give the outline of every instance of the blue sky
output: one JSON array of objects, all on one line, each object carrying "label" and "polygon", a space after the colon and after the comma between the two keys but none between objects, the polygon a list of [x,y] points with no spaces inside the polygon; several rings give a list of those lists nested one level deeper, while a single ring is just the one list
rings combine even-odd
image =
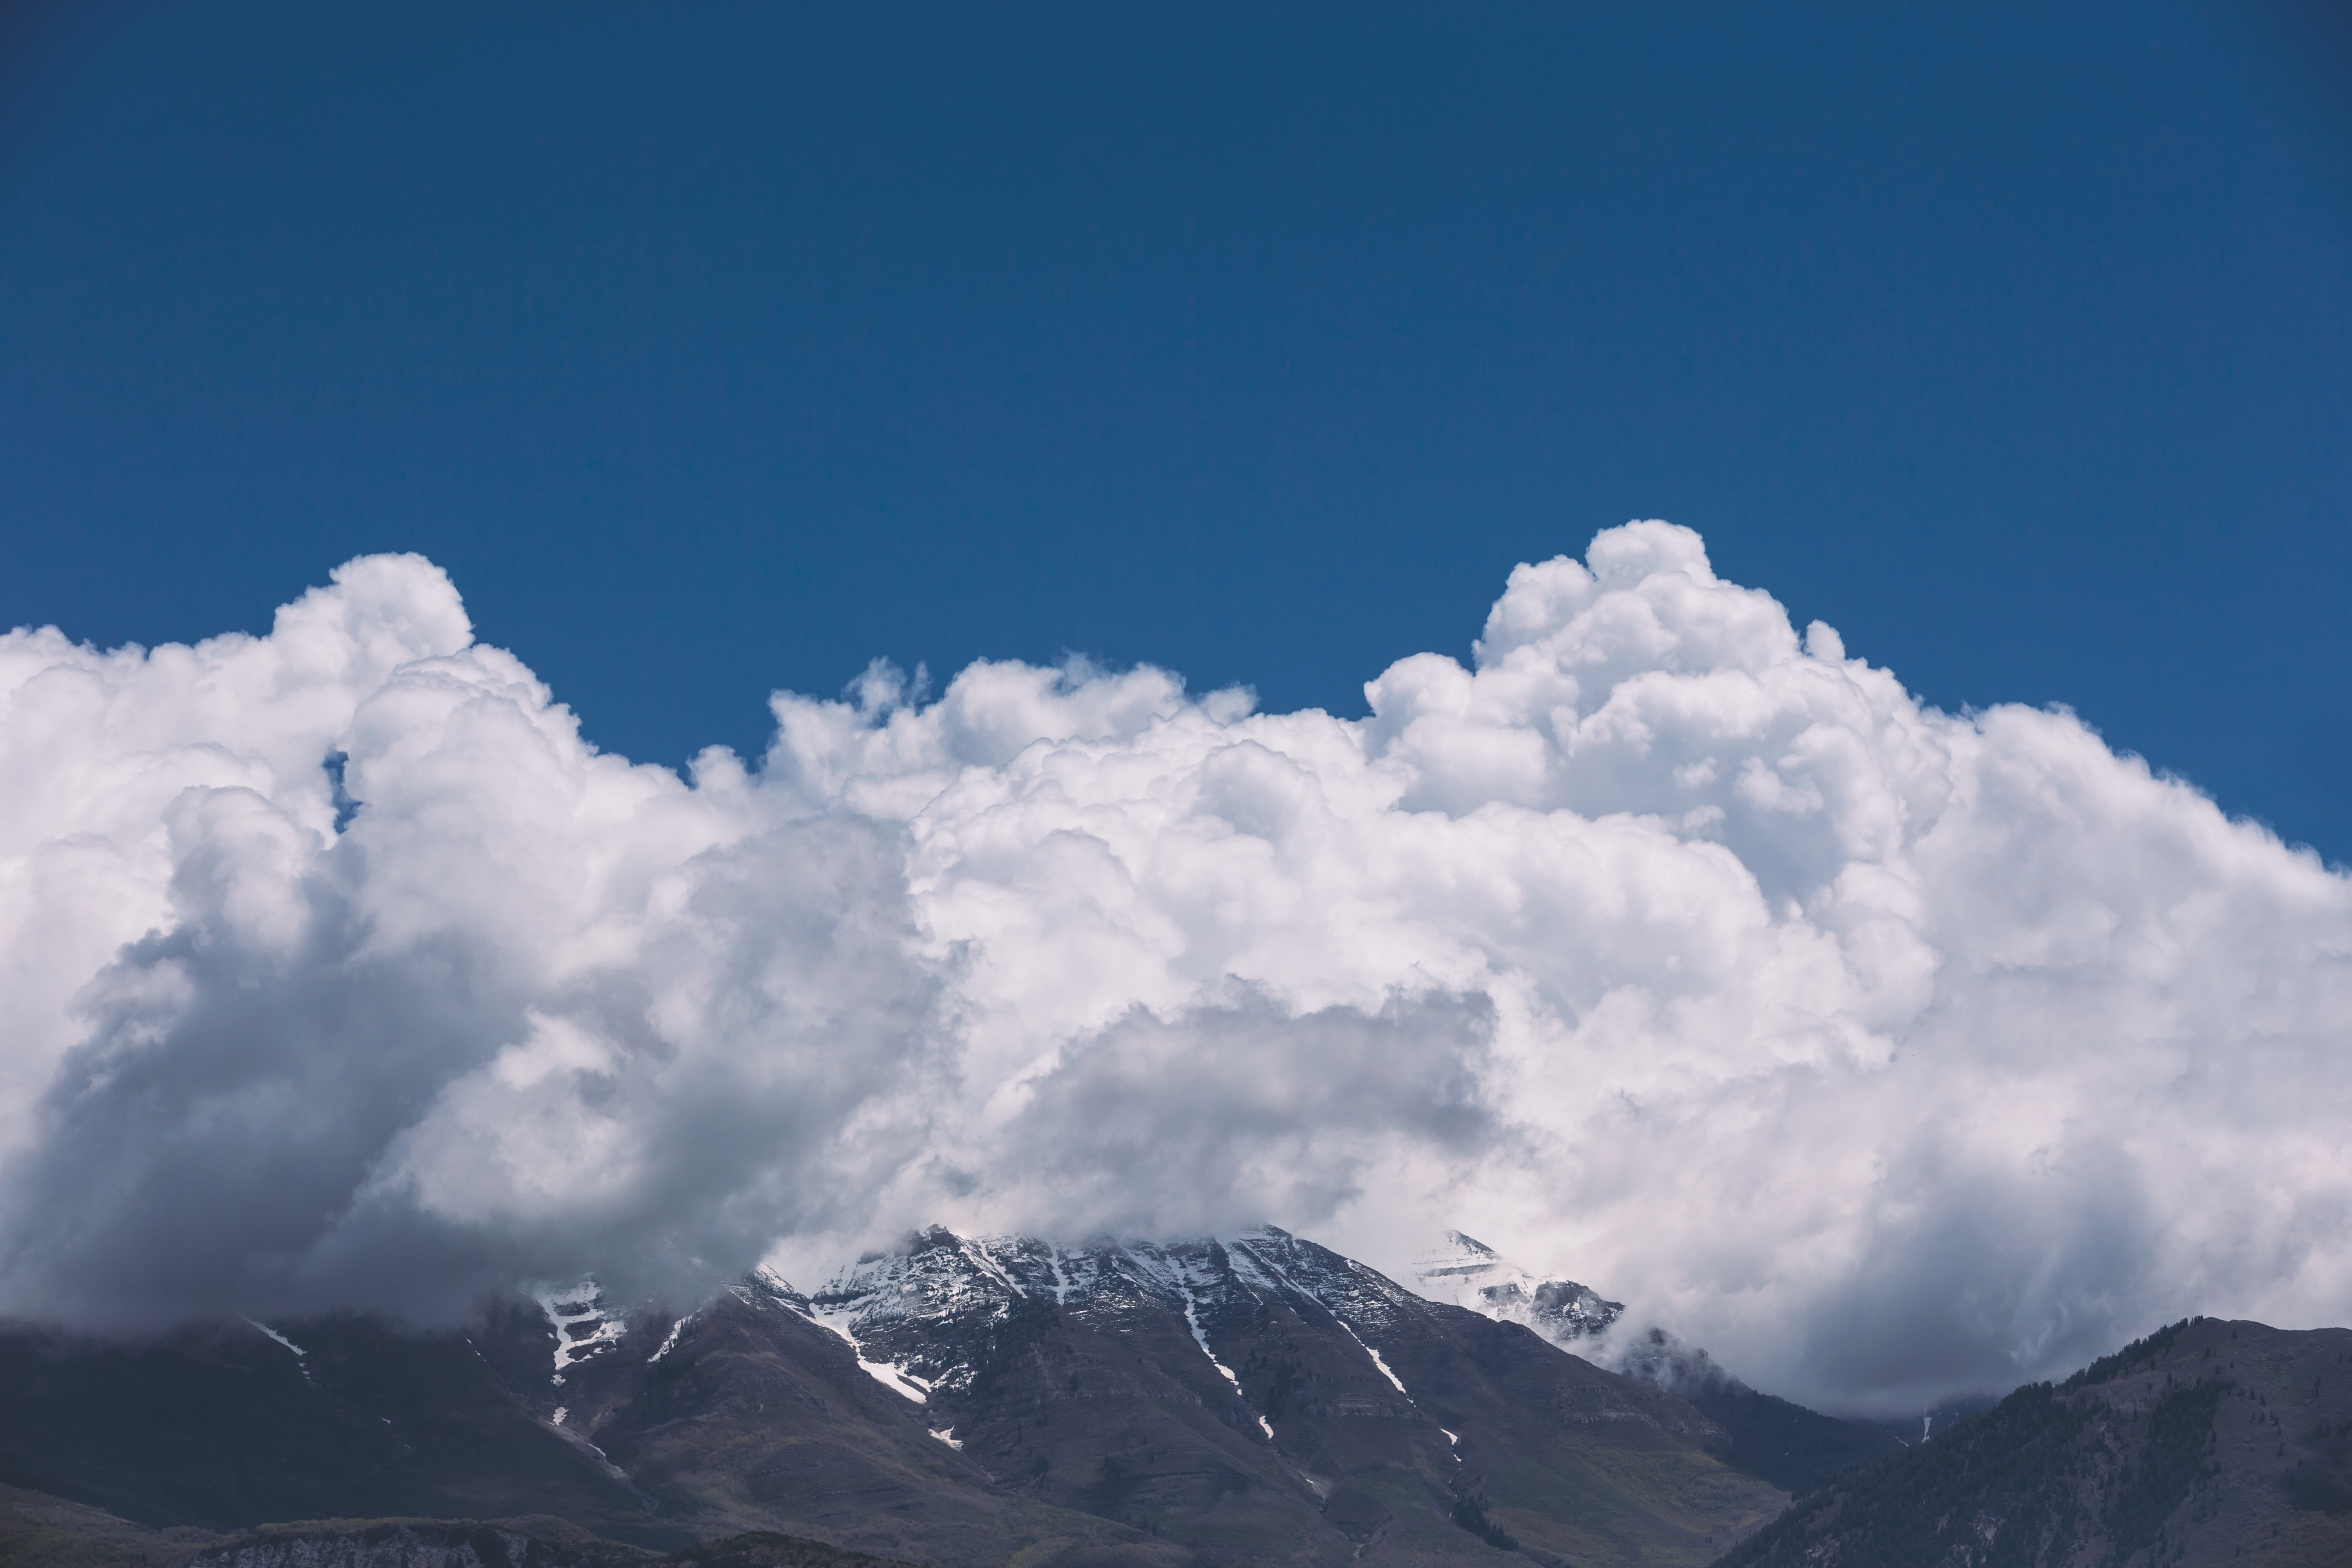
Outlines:
[{"label": "blue sky", "polygon": [[771,688],[835,692],[878,654],[945,675],[978,656],[1163,663],[1200,687],[1247,681],[1269,708],[1362,711],[1361,683],[1402,654],[1465,651],[1514,562],[1580,552],[1596,529],[1644,516],[1700,529],[1723,574],[1767,589],[1939,705],[2066,701],[2108,736],[2338,860],[2352,854],[2352,632],[2343,609],[2352,552],[2352,150],[2343,40],[2289,6],[2167,3],[2123,6],[1295,6],[796,8],[116,6],[18,26],[0,119],[0,623],[52,622],[100,644],[265,628],[271,609],[362,551],[421,550],[452,571],[481,634],[526,658],[608,748],[675,763],[709,741],[758,749]]}]

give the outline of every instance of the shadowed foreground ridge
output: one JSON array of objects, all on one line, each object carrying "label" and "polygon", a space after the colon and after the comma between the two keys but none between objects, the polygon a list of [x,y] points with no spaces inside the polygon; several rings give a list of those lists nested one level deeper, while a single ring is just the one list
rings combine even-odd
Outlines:
[{"label": "shadowed foreground ridge", "polygon": [[1780,1518],[1723,1557],[1720,1568],[2153,1568],[2253,1562],[2290,1568],[2338,1568],[2352,1561],[2352,1330],[2284,1331],[2255,1323],[2192,1318],[2162,1330],[2058,1384],[2032,1384],[1933,1440],[1838,1479],[1799,1500]]},{"label": "shadowed foreground ridge", "polygon": [[416,1519],[320,1521],[275,1525],[227,1538],[194,1528],[152,1531],[113,1515],[20,1489],[0,1487],[0,1568],[913,1568],[909,1564],[772,1532],[751,1532],[699,1543],[666,1555],[600,1538],[562,1520],[544,1517],[485,1521]]},{"label": "shadowed foreground ridge", "polygon": [[699,1544],[666,1555],[565,1531],[556,1521],[340,1521],[278,1527],[198,1552],[187,1560],[186,1568],[914,1568],[910,1564],[772,1532],[751,1532]]}]

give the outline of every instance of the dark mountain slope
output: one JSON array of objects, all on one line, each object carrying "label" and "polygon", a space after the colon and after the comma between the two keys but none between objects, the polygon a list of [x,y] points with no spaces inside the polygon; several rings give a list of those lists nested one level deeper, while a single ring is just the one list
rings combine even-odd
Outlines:
[{"label": "dark mountain slope", "polygon": [[2352,1561],[2352,1330],[2287,1332],[2248,1322],[2189,1320],[2102,1360],[2061,1384],[2032,1384],[1923,1445],[1851,1474],[1800,1500],[1779,1520],[1724,1558],[1722,1568],[1806,1563],[1809,1568],[2130,1568],[2256,1562],[2296,1568],[2339,1568]]},{"label": "dark mountain slope", "polygon": [[484,1522],[419,1520],[327,1521],[268,1529],[198,1552],[184,1568],[910,1568],[914,1565],[772,1532],[751,1532],[699,1543],[665,1556],[567,1530],[560,1521],[521,1520]]},{"label": "dark mountain slope", "polygon": [[483,1521],[413,1519],[327,1521],[268,1526],[231,1538],[184,1527],[166,1531],[147,1529],[115,1515],[18,1489],[0,1487],[0,1568],[913,1568],[909,1564],[772,1532],[751,1532],[698,1543],[668,1555],[599,1538],[562,1520],[542,1517]]},{"label": "dark mountain slope", "polygon": [[[1475,1510],[1528,1548],[1584,1562],[1703,1559],[1756,1523],[1778,1500],[1775,1492],[1721,1462],[1727,1434],[1685,1401],[1570,1355],[1526,1327],[1428,1302],[1360,1265],[1297,1238],[1274,1234],[1235,1244],[1238,1271],[1264,1296],[1279,1300],[1309,1333],[1329,1321],[1345,1340],[1327,1340],[1344,1362],[1348,1341],[1358,1341],[1392,1403],[1401,1397],[1416,1437],[1433,1426],[1448,1442],[1444,1449],[1424,1439],[1412,1448],[1424,1473],[1438,1467],[1450,1499],[1473,1500]],[[1338,1455],[1359,1431],[1336,1404],[1309,1406],[1304,1423]]]},{"label": "dark mountain slope", "polygon": [[300,1325],[302,1355],[250,1324],[191,1328],[149,1344],[128,1345],[27,1331],[0,1336],[0,1480],[101,1508],[144,1524],[240,1528],[280,1518],[404,1514],[490,1517],[541,1512],[671,1546],[683,1541],[651,1520],[634,1488],[590,1449],[545,1428],[461,1335],[404,1336],[372,1321],[347,1319]]},{"label": "dark mountain slope", "polygon": [[176,1568],[218,1538],[209,1531],[184,1528],[166,1534],[103,1510],[13,1487],[0,1486],[0,1568]]},{"label": "dark mountain slope", "polygon": [[[1901,1450],[1918,1432],[1916,1421],[1899,1432],[1874,1423],[1837,1419],[1755,1390],[1717,1365],[1706,1352],[1655,1328],[1637,1339],[1613,1346],[1616,1368],[1687,1401],[1722,1431],[1708,1447],[1731,1466],[1789,1491],[1811,1490],[1846,1468]],[[1524,1324],[1574,1354],[1620,1323],[1624,1307],[1574,1280],[1538,1278],[1461,1231],[1452,1231],[1412,1265],[1420,1293],[1505,1321]]]},{"label": "dark mountain slope", "polygon": [[[185,1568],[651,1568],[666,1560],[646,1550],[597,1539],[554,1520],[477,1521],[394,1520],[317,1521],[265,1528],[203,1550],[188,1560]],[[839,1568],[860,1568],[871,1559],[840,1563]]]},{"label": "dark mountain slope", "polygon": [[1720,1451],[1727,1462],[1790,1493],[1811,1490],[1848,1470],[1901,1451],[1906,1445],[1886,1431],[1866,1423],[1831,1417],[1780,1397],[1760,1393],[1732,1378],[1683,1394],[1695,1407],[1727,1431],[1727,1443]]}]

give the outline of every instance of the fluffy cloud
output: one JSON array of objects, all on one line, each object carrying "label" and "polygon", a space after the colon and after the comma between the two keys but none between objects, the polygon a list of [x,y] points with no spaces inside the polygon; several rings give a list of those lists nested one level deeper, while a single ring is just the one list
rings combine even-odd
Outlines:
[{"label": "fluffy cloud", "polygon": [[[1759,593],[1717,580],[1695,533],[1643,522],[1512,575],[1468,666],[1420,654],[1369,683],[1371,718],[1256,714],[1244,692],[1191,695],[1168,673],[977,663],[927,703],[882,666],[837,702],[779,694],[776,741],[755,771],[713,751],[684,780],[597,752],[511,656],[473,643],[454,590],[415,557],[355,561],[258,638],[101,654],[39,631],[0,640],[0,1309],[121,1318],[349,1302],[446,1310],[488,1282],[593,1268],[646,1289],[898,1224],[1173,1233],[1273,1218],[1390,1264],[1447,1222],[1633,1301],[1755,1381],[1839,1407],[1910,1401],[2055,1370],[2180,1311],[2338,1320],[2352,1283],[2352,1163],[2339,1114],[2352,1075],[2352,883],[2048,710],[1940,714]],[[323,758],[338,751],[360,810],[341,831]]]},{"label": "fluffy cloud", "polygon": [[[270,637],[98,655],[45,631],[0,642],[5,850],[0,885],[7,971],[4,1308],[87,1322],[139,1324],[190,1313],[367,1304],[427,1316],[459,1310],[486,1284],[579,1274],[588,1259],[627,1289],[654,1289],[756,1258],[780,1231],[856,1220],[877,1183],[914,1157],[908,1118],[877,1114],[947,1067],[940,978],[921,956],[894,826],[798,812],[714,752],[692,781],[598,753],[511,656],[473,644],[456,594],[440,572],[416,558],[362,560],[280,616]],[[359,810],[340,834],[325,757],[340,750]]]}]

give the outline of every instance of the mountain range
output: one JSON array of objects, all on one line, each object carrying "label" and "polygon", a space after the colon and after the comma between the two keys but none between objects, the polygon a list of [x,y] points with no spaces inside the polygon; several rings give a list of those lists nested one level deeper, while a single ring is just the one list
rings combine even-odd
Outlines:
[{"label": "mountain range", "polygon": [[0,1480],[152,1525],[232,1531],[302,1517],[560,1517],[614,1541],[666,1550],[741,1531],[774,1531],[941,1565],[1059,1561],[1230,1563],[1478,1559],[1506,1542],[1542,1561],[1704,1563],[1774,1515],[1790,1491],[1780,1460],[1689,1398],[1584,1361],[1561,1347],[1609,1326],[1621,1310],[1579,1285],[1532,1280],[1464,1237],[1423,1264],[1436,1300],[1311,1242],[1269,1228],[1223,1240],[1061,1246],[930,1230],[844,1267],[813,1292],[754,1273],[687,1314],[621,1310],[589,1285],[493,1302],[464,1331],[409,1334],[370,1318],[199,1325],[138,1345],[25,1327],[0,1337]]},{"label": "mountain range", "polygon": [[[1621,1307],[1575,1281],[1536,1279],[1458,1233],[1415,1261],[1412,1289],[1315,1243],[1269,1227],[1220,1239],[1062,1245],[927,1229],[843,1266],[810,1292],[758,1271],[683,1314],[607,1302],[593,1282],[490,1301],[464,1329],[415,1333],[364,1316],[198,1325],[136,1344],[22,1325],[0,1335],[0,1482],[25,1529],[142,1544],[140,1560],[225,1568],[473,1562],[426,1542],[450,1521],[499,1521],[512,1563],[567,1568],[728,1548],[814,1565],[829,1550],[936,1565],[1096,1568],[1502,1562],[1507,1553],[1545,1564],[1991,1563],[2047,1524],[1998,1527],[1971,1546],[1946,1517],[1919,1537],[1945,1556],[1885,1556],[1886,1530],[1853,1521],[1933,1474],[1939,1497],[1967,1486],[1932,1468],[2014,1428],[2017,1396],[1914,1447],[1879,1424],[1839,1420],[1756,1391],[1663,1331],[1627,1335]],[[2077,1486],[2079,1508],[2122,1508],[2097,1489],[2151,1485],[2142,1448],[2185,1420],[2136,1370],[2052,1394],[2067,1409],[2129,1394],[2147,1409],[2084,1418],[2108,1436],[2112,1472]],[[2295,1431],[2302,1476],[2278,1507],[2336,1518],[2344,1453]],[[2131,1531],[2102,1526],[2096,1554],[2014,1560],[2126,1564]],[[293,1520],[378,1521],[330,1530],[345,1557],[287,1532]],[[2025,1517],[2000,1498],[1969,1505],[1989,1518]],[[2257,1509],[2222,1531],[2278,1522]],[[1575,1353],[1608,1342],[1614,1367]]]}]

